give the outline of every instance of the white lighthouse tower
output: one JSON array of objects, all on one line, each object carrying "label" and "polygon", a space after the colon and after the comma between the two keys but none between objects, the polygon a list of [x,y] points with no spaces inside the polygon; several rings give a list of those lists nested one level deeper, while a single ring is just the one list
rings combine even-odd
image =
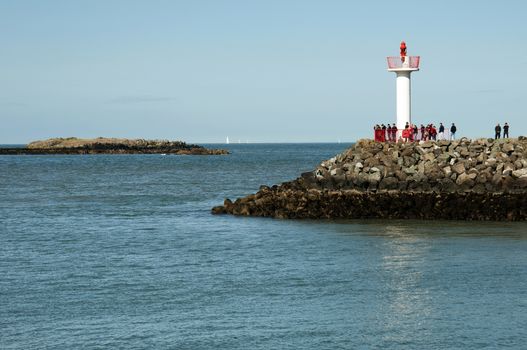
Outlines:
[{"label": "white lighthouse tower", "polygon": [[396,114],[397,118],[398,138],[401,134],[401,130],[405,128],[406,123],[411,124],[411,81],[410,76],[413,71],[419,71],[419,66],[420,56],[406,56],[406,45],[404,41],[400,45],[400,57],[387,57],[388,65],[388,71],[396,73]]}]

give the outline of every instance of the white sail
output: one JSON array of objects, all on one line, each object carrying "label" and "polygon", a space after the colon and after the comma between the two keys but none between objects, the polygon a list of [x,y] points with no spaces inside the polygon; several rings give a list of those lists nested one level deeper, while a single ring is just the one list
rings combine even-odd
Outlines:
[{"label": "white sail", "polygon": [[230,137],[226,137],[226,144],[229,144],[230,143],[229,138]]}]

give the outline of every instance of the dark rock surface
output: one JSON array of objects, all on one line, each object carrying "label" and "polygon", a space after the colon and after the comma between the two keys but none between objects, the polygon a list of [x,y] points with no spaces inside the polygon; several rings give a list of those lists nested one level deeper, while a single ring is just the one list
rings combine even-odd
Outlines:
[{"label": "dark rock surface", "polygon": [[23,148],[0,148],[0,155],[41,155],[64,154],[165,154],[188,155],[221,155],[228,154],[228,151],[219,149],[208,149],[202,146],[189,144],[180,141],[129,139],[118,139],[104,138],[88,139],[66,138],[56,138],[42,141],[36,141],[29,144]]},{"label": "dark rock surface", "polygon": [[227,213],[237,215],[265,216],[283,218],[371,218],[489,220],[527,220],[527,140],[521,137],[517,139],[497,140],[488,139],[410,143],[379,143],[369,140],[361,140],[345,152],[323,162],[315,170],[303,174],[295,180],[271,188],[263,186],[257,193],[232,202],[227,199],[223,206],[214,207],[212,212],[216,214]]}]

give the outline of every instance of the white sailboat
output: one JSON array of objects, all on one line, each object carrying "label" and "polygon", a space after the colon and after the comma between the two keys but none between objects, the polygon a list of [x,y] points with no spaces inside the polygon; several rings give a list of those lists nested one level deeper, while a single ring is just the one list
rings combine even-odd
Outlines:
[{"label": "white sailboat", "polygon": [[229,138],[230,137],[226,137],[226,144],[229,144],[230,143]]}]

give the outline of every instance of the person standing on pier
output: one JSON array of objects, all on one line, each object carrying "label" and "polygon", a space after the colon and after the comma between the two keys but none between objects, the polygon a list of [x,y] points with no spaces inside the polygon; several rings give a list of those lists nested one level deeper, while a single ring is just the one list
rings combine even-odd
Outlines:
[{"label": "person standing on pier", "polygon": [[450,140],[455,140],[455,134],[457,130],[457,128],[453,122],[452,125],[450,129]]},{"label": "person standing on pier", "polygon": [[392,135],[392,139],[394,142],[397,141],[397,135],[398,129],[395,123],[394,123],[391,130]]},{"label": "person standing on pier", "polygon": [[501,127],[499,123],[495,126],[495,139],[500,139],[501,135]]},{"label": "person standing on pier", "polygon": [[442,123],[440,123],[439,130],[439,140],[444,140],[444,135],[445,129]]}]

